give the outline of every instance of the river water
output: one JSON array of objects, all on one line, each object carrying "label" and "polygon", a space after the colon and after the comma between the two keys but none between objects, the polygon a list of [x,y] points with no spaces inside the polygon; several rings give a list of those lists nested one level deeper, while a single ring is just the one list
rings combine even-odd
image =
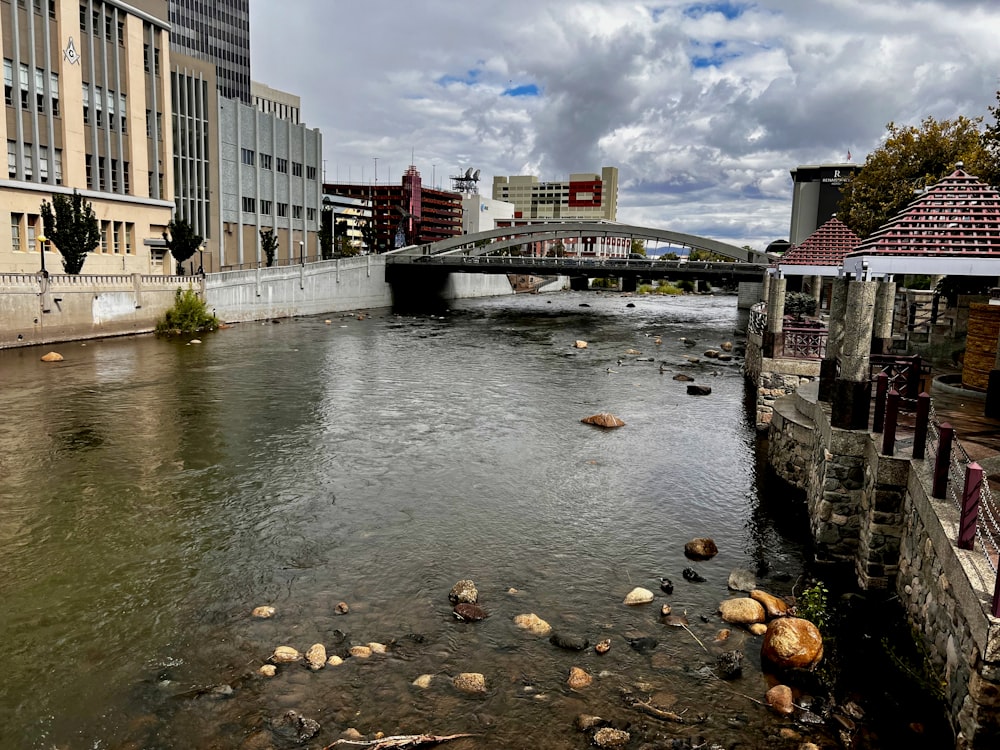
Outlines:
[{"label": "river water", "polygon": [[[148,337],[59,344],[64,363],[42,364],[39,349],[0,351],[5,413],[0,425],[0,640],[4,648],[0,704],[0,747],[42,749],[300,747],[279,718],[290,709],[321,724],[320,732],[301,747],[325,748],[351,726],[364,734],[474,733],[445,748],[587,748],[590,737],[573,726],[578,714],[596,714],[633,733],[633,742],[679,739],[743,748],[769,746],[782,728],[791,728],[823,746],[834,734],[779,718],[757,703],[769,686],[760,666],[759,639],[737,629],[723,642],[717,610],[732,569],[769,566],[759,586],[787,596],[803,570],[803,549],[782,528],[781,498],[764,496],[738,362],[684,359],[737,338],[743,325],[733,297],[630,298],[611,294],[565,293],[459,302],[444,316],[397,316],[388,311],[237,325],[194,344]],[[388,653],[312,672],[299,665],[283,666],[271,680],[255,674],[276,646],[324,643],[331,654],[368,642],[388,644]],[[514,615],[534,612],[560,632],[613,641],[609,654],[565,651],[514,626]],[[468,624],[453,618],[447,593],[459,579],[474,579],[488,620]],[[716,656],[732,648],[746,652],[743,677],[725,684],[717,678]],[[626,705],[623,689],[694,723],[655,720]],[[685,541],[713,536],[721,553],[706,563],[684,559]],[[453,688],[450,678],[465,671],[485,674],[487,694],[467,696]],[[581,418],[604,410],[620,416],[627,426],[610,432],[580,423]],[[636,585],[657,592],[654,604],[627,608],[621,600]],[[663,625],[659,607],[667,602],[690,619],[688,629]],[[593,684],[574,692],[565,683],[573,665],[595,676]],[[688,396],[678,371],[712,387],[711,396]],[[277,608],[272,620],[249,616],[258,604]],[[692,584],[681,576],[691,566],[707,580]],[[657,589],[662,575],[676,584],[671,597]],[[628,642],[642,636],[657,642],[639,651]],[[426,689],[410,684],[424,673],[435,676]]]}]

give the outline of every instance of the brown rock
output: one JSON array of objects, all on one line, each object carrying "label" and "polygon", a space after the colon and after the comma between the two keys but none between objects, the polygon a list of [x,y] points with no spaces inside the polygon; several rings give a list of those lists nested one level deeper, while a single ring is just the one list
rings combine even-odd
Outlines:
[{"label": "brown rock", "polygon": [[626,746],[630,740],[630,734],[626,731],[608,727],[597,729],[593,737],[594,744],[601,748],[622,748]]},{"label": "brown rock", "polygon": [[794,713],[793,695],[791,688],[785,685],[777,685],[768,690],[765,697],[768,704],[774,711],[782,715],[790,715]]},{"label": "brown rock", "polygon": [[762,623],[766,618],[765,609],[760,603],[748,597],[740,597],[726,600],[720,603],[719,608],[723,621],[734,624],[748,625],[755,623]]},{"label": "brown rock", "polygon": [[575,690],[584,688],[588,686],[592,683],[593,679],[591,675],[581,668],[572,666],[567,682],[570,688]]},{"label": "brown rock", "polygon": [[276,612],[274,606],[264,606],[259,606],[253,609],[251,613],[252,618],[265,619],[273,617]]},{"label": "brown rock", "polygon": [[327,657],[325,646],[321,643],[317,643],[310,647],[306,653],[305,658],[310,669],[314,671],[321,669],[326,665]]},{"label": "brown rock", "polygon": [[361,658],[369,658],[372,654],[371,648],[367,646],[358,645],[350,647],[349,652],[352,657]]},{"label": "brown rock", "polygon": [[584,340],[576,340],[574,344],[574,347],[580,349],[586,348],[588,347],[588,343]]},{"label": "brown rock", "polygon": [[582,419],[581,422],[606,428],[617,428],[625,425],[624,421],[610,413],[603,412]]},{"label": "brown rock", "polygon": [[611,639],[604,639],[595,644],[594,648],[596,653],[600,654],[604,654],[608,652],[611,648],[612,643]]},{"label": "brown rock", "polygon": [[274,651],[270,659],[273,663],[289,663],[296,662],[302,659],[302,654],[292,647],[286,646],[278,646]]},{"label": "brown rock", "polygon": [[709,559],[718,554],[718,549],[716,544],[712,538],[694,538],[685,545],[685,555],[689,558],[699,560],[704,560]]},{"label": "brown rock", "polygon": [[636,587],[625,596],[623,603],[630,606],[644,604],[652,602],[654,598],[652,591],[641,587]]},{"label": "brown rock", "polygon": [[750,597],[762,604],[768,616],[772,618],[785,616],[788,614],[789,606],[784,600],[761,590],[756,589],[750,592]]},{"label": "brown rock", "polygon": [[514,617],[514,622],[517,627],[528,631],[535,635],[544,636],[551,634],[552,630],[551,626],[546,622],[533,613],[527,614],[519,614]]},{"label": "brown rock", "polygon": [[762,636],[766,633],[767,629],[767,625],[763,623],[756,623],[748,626],[747,628],[752,635],[758,636]]},{"label": "brown rock", "polygon": [[678,375],[673,376],[673,380],[681,382],[694,382],[694,378],[688,375],[681,373],[676,374]]},{"label": "brown rock", "polygon": [[458,620],[470,622],[477,622],[485,619],[488,615],[478,604],[464,603],[459,603],[453,609],[453,614]]},{"label": "brown rock", "polygon": [[53,351],[46,354],[41,357],[41,361],[48,362],[59,362],[64,360],[64,357],[57,352]]},{"label": "brown rock", "polygon": [[335,614],[340,615],[347,614],[350,609],[349,605],[344,601],[339,601],[335,608]]},{"label": "brown rock", "polygon": [[822,636],[814,624],[808,620],[792,617],[783,617],[770,621],[762,645],[762,656],[780,668],[800,668],[809,669],[813,667],[822,659],[823,653]]},{"label": "brown rock", "polygon": [[485,677],[479,673],[462,673],[453,678],[453,683],[456,688],[464,693],[473,694],[482,694],[486,692],[486,688]]}]

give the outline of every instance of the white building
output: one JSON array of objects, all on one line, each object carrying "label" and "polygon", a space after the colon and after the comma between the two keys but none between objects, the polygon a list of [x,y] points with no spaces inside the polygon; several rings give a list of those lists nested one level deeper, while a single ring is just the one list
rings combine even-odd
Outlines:
[{"label": "white building", "polygon": [[515,208],[513,203],[496,200],[475,193],[473,194],[464,194],[462,200],[462,209],[463,213],[462,226],[463,234],[471,234],[494,229],[497,225],[498,220],[509,220],[514,218]]}]

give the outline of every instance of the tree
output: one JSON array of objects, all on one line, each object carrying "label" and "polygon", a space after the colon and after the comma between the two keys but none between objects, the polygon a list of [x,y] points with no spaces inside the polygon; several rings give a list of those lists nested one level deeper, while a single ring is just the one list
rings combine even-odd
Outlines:
[{"label": "tree", "polygon": [[[1000,186],[1000,106],[990,106],[988,109],[994,120],[993,124],[987,126],[981,136],[982,146],[988,157],[988,161],[976,176],[995,188]],[[997,100],[1000,105],[1000,90],[996,95]]]},{"label": "tree", "polygon": [[265,256],[266,267],[273,267],[276,252],[279,244],[277,239],[274,235],[273,229],[263,229],[259,231],[261,243],[261,249]]},{"label": "tree", "polygon": [[632,253],[644,256],[646,255],[646,251],[645,244],[644,240],[633,238],[631,241],[630,253]]},{"label": "tree", "polygon": [[53,195],[51,204],[43,200],[40,210],[45,236],[60,251],[65,274],[79,274],[86,259],[87,254],[100,244],[100,228],[91,204],[74,189],[72,197],[60,194]]},{"label": "tree", "polygon": [[958,162],[962,162],[966,172],[977,176],[993,172],[992,159],[979,130],[982,118],[972,119],[960,116],[954,120],[937,121],[931,117],[925,118],[920,127],[889,124],[884,144],[869,154],[860,172],[854,175],[842,189],[842,198],[838,206],[838,218],[863,239],[871,235],[915,198],[915,191],[925,188],[954,171]]},{"label": "tree", "polygon": [[181,217],[177,216],[168,223],[167,229],[162,235],[166,245],[177,265],[177,274],[183,274],[182,263],[194,255],[202,246],[203,238],[195,233],[192,226]]},{"label": "tree", "polygon": [[350,226],[348,221],[343,219],[336,222],[335,227],[335,250],[338,255],[345,257],[352,257],[360,254],[360,249],[352,244],[349,236]]},{"label": "tree", "polygon": [[550,246],[546,253],[546,257],[564,257],[566,254],[566,249],[564,243],[560,240],[556,239]]},{"label": "tree", "polygon": [[664,260],[679,261],[680,257],[677,252],[672,251],[665,253],[660,257]]},{"label": "tree", "polygon": [[321,259],[326,260],[333,259],[334,255],[333,240],[333,226],[332,211],[324,211],[323,220],[320,228],[318,232],[318,237]]}]

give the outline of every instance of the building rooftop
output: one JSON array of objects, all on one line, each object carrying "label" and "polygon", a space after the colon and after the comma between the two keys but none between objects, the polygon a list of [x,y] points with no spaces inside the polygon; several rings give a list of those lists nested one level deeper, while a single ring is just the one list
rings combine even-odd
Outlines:
[{"label": "building rooftop", "polygon": [[781,257],[779,264],[784,265],[841,266],[845,258],[861,241],[857,235],[834,215],[818,228],[802,243],[794,246]]},{"label": "building rooftop", "polygon": [[977,178],[966,173],[960,166],[954,172],[928,188],[896,216],[855,247],[849,256],[913,256],[945,258],[1000,258],[1000,193]]}]

